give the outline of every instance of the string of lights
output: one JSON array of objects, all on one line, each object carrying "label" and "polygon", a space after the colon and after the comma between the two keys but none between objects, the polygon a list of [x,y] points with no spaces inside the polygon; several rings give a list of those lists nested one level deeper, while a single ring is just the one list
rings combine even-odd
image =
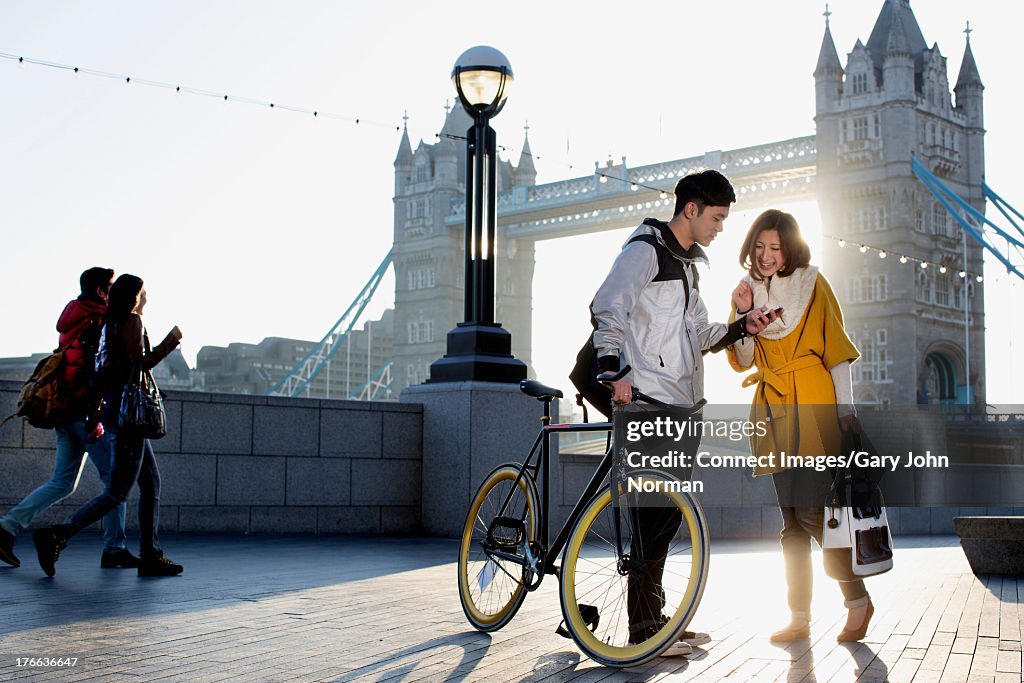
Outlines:
[{"label": "string of lights", "polygon": [[0,59],[12,61],[21,66],[26,64],[70,72],[76,76],[84,75],[120,81],[127,86],[139,85],[149,87],[169,90],[174,92],[216,99],[231,103],[238,103],[308,115],[317,118],[326,118],[349,122],[354,124],[377,127],[400,131],[401,125],[370,120],[357,116],[286,104],[280,102],[230,94],[224,91],[216,91],[180,84],[141,78],[127,74],[108,72],[90,68],[76,66],[0,52]]},{"label": "string of lights", "polygon": [[[910,255],[898,253],[866,244],[852,242],[847,239],[823,233],[823,237],[836,241],[838,248],[855,247],[862,255],[871,252],[877,254],[879,258],[884,259],[891,257],[896,258],[902,264],[913,263],[923,270],[934,267],[940,274],[945,274],[953,269],[944,264],[936,263]],[[963,279],[970,277],[974,278],[977,282],[982,282],[985,277],[981,274],[957,269],[956,274]]]},{"label": "string of lights", "polygon": [[[70,72],[77,76],[84,75],[98,77],[123,82],[126,86],[139,85],[215,99],[308,115],[317,118],[329,118],[361,125],[373,126],[398,131],[403,130],[401,125],[369,120],[362,117],[287,104],[275,101],[230,94],[225,91],[216,91],[185,85],[142,78],[123,73],[117,73],[66,64],[4,52],[0,52],[0,58],[15,62],[20,66],[26,64]],[[595,173],[603,183],[612,180],[628,184],[631,190],[636,191],[641,188],[659,193],[661,199],[667,199],[666,189],[633,182],[595,169]],[[538,161],[547,160],[547,155],[541,155],[504,145],[498,145],[498,149],[507,154],[518,152]],[[434,134],[434,138],[467,141],[465,136],[441,132]],[[568,161],[564,164],[571,170],[575,170],[579,165]]]},{"label": "string of lights", "polygon": [[[76,76],[85,75],[109,79],[123,82],[126,86],[139,85],[231,102],[287,111],[311,116],[315,118],[326,118],[399,131],[403,126],[366,119],[362,117],[280,103],[274,101],[242,96],[185,85],[135,77],[129,75],[70,65],[8,53],[0,51],[0,58],[15,62],[20,66],[26,64],[70,72]],[[946,265],[934,263],[911,255],[894,253],[881,248],[865,244],[849,242],[845,239],[830,235],[823,236],[834,240],[841,249],[849,245],[855,246],[861,253],[873,252],[883,259],[893,255],[902,264],[913,263],[922,269],[932,267],[945,274],[949,269]],[[619,177],[595,168],[594,173],[601,182],[614,181],[627,184],[632,192],[642,189],[657,193],[662,200],[668,199],[668,190]],[[507,154],[518,152],[537,161],[545,160],[547,156],[499,144],[498,149]],[[983,274],[961,270],[956,272],[960,278],[973,277],[978,283],[983,281]],[[466,136],[441,132],[435,134],[435,138],[467,141]],[[575,171],[577,164],[566,161],[564,165]]]},{"label": "string of lights", "polygon": [[[139,85],[215,99],[308,115],[317,118],[329,118],[361,125],[373,126],[398,131],[402,130],[403,126],[366,119],[362,117],[281,103],[281,102],[231,94],[192,86],[137,77],[124,73],[117,73],[66,64],[4,52],[0,52],[0,58],[14,62],[20,66],[26,64],[70,72],[76,76],[85,75],[123,82],[126,86]],[[668,194],[665,189],[634,182],[594,169],[601,182],[612,180],[628,184],[633,192],[642,188],[659,193],[660,199],[666,199]],[[548,157],[499,144],[498,149],[507,154],[518,152],[541,162]],[[466,141],[466,136],[440,132],[434,134],[434,138]],[[575,170],[579,164],[566,162],[568,169]]]}]

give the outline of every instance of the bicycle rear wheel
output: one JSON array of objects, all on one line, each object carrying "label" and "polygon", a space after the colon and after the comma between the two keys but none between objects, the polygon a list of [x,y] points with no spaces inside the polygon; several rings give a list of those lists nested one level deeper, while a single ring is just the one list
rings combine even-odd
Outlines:
[{"label": "bicycle rear wheel", "polygon": [[[669,648],[693,617],[701,598],[708,573],[710,541],[702,509],[686,492],[622,493],[617,511],[612,505],[611,488],[605,487],[593,498],[573,528],[563,554],[560,589],[561,605],[565,621],[577,645],[591,658],[604,665],[618,667],[636,666],[652,659]],[[616,546],[616,514],[627,560],[620,564]],[[669,479],[657,472],[643,475],[645,481],[669,483]],[[643,561],[644,551],[650,555],[648,563]],[[658,546],[657,553],[643,549]]]},{"label": "bicycle rear wheel", "polygon": [[[472,625],[479,630],[487,632],[498,630],[511,620],[523,602],[527,591],[524,579],[527,565],[527,548],[536,541],[539,507],[535,482],[529,472],[520,473],[522,466],[518,464],[507,464],[498,467],[485,478],[472,501],[461,539],[458,570],[460,600],[465,614]],[[504,557],[495,556],[495,551],[503,553]]]}]

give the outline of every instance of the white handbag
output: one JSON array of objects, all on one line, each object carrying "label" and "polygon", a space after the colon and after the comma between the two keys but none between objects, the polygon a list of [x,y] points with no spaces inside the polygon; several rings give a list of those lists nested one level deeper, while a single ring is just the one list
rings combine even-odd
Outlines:
[{"label": "white handbag", "polygon": [[890,570],[893,565],[892,541],[884,505],[874,505],[865,507],[850,507],[826,506],[822,535],[822,546],[826,573],[834,579],[846,581],[880,574]]}]

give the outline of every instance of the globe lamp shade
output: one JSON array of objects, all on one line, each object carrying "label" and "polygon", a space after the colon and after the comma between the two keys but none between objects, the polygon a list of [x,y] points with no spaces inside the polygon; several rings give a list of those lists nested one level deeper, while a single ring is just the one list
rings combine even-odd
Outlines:
[{"label": "globe lamp shade", "polygon": [[487,46],[476,46],[465,51],[456,61],[451,77],[463,105],[471,114],[485,113],[496,114],[504,103],[513,79],[513,73],[508,59],[497,49]]}]

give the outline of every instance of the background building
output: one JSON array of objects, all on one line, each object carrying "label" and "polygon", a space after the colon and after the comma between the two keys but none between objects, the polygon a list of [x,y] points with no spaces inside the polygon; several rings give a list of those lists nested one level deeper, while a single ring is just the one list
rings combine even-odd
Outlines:
[{"label": "background building", "polygon": [[[202,374],[204,391],[251,394],[266,394],[274,384],[289,372],[318,342],[269,337],[256,344],[232,343],[226,347],[203,346],[197,354],[197,371]],[[300,395],[305,397],[346,399],[360,396],[369,377],[374,377],[390,360],[393,346],[394,312],[388,309],[379,320],[366,322],[362,329],[351,330],[330,361],[325,363],[322,370]],[[391,389],[386,389],[373,397],[378,400],[395,399],[398,393]]]},{"label": "background building", "polygon": [[[176,349],[160,364],[152,371],[159,387],[166,389],[190,391],[204,391],[201,373],[190,368],[180,351]],[[29,378],[39,361],[50,354],[41,352],[25,357],[0,358],[0,379],[9,379],[23,382]]]}]

